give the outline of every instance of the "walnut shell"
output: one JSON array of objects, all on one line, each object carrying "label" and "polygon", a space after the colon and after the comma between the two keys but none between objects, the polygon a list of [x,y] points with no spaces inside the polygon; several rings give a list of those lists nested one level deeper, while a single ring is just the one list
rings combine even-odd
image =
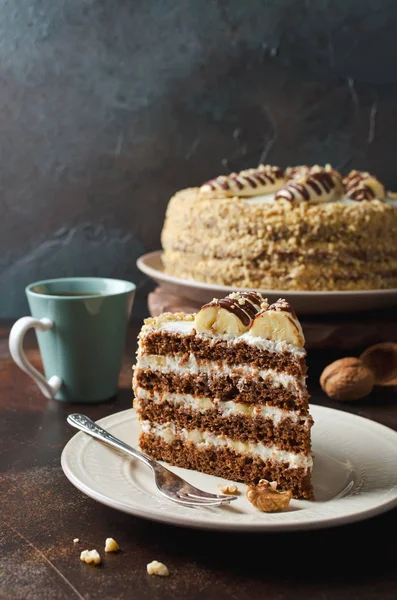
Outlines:
[{"label": "walnut shell", "polygon": [[361,399],[370,393],[374,385],[374,376],[371,370],[359,359],[355,357],[347,357],[335,361],[327,366],[323,371],[320,377],[320,384],[323,390],[330,398],[341,401],[351,401]]},{"label": "walnut shell", "polygon": [[369,347],[361,354],[360,359],[373,373],[375,385],[384,385],[397,377],[397,343],[391,342],[382,342]]}]

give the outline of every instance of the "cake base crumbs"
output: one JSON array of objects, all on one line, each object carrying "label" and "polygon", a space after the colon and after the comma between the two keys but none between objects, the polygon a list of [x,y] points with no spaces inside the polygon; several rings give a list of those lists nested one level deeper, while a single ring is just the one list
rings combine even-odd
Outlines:
[{"label": "cake base crumbs", "polygon": [[155,560],[148,564],[147,565],[147,573],[150,575],[165,576],[169,576],[169,571],[167,567],[162,563],[158,561]]},{"label": "cake base crumbs", "polygon": [[234,484],[222,484],[218,486],[221,492],[224,494],[236,495],[240,493],[239,488]]},{"label": "cake base crumbs", "polygon": [[106,538],[105,545],[105,552],[116,552],[120,549],[118,543],[112,538]]},{"label": "cake base crumbs", "polygon": [[80,560],[88,564],[92,564],[97,565],[101,563],[101,557],[95,548],[92,550],[85,550],[81,552],[80,556]]},{"label": "cake base crumbs", "polygon": [[78,542],[80,541],[79,538],[74,538],[73,541],[74,544],[80,543]]}]

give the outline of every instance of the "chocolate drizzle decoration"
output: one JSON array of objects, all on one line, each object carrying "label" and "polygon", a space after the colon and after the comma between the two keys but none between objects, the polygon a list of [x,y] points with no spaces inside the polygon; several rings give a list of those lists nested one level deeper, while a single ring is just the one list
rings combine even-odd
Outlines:
[{"label": "chocolate drizzle decoration", "polygon": [[317,194],[320,195],[324,192],[322,191],[329,192],[335,187],[335,183],[332,178],[330,174],[324,171],[322,172],[314,173],[309,176],[306,183],[314,189]]},{"label": "chocolate drizzle decoration", "polygon": [[291,181],[285,186],[275,194],[275,200],[282,199],[287,200],[291,202],[297,199],[297,194],[303,199],[307,201],[310,199],[310,194],[307,188],[302,184],[298,183],[294,181]]},{"label": "chocolate drizzle decoration", "polygon": [[203,184],[200,189],[202,193],[222,191],[231,195],[235,195],[244,196],[244,190],[246,190],[248,196],[255,195],[254,191],[261,187],[274,186],[279,180],[284,178],[283,172],[279,167],[268,165],[260,165],[258,168],[245,170],[238,173],[234,172],[227,176],[223,175],[210,180]]},{"label": "chocolate drizzle decoration", "polygon": [[357,200],[355,201],[371,200],[375,198],[375,194],[373,190],[369,186],[364,184],[365,183],[360,183],[356,188],[348,192],[347,195],[350,199]]},{"label": "chocolate drizzle decoration", "polygon": [[[291,202],[296,201],[309,201],[312,197],[312,192],[318,197],[326,195],[336,188],[337,182],[336,178],[332,176],[332,171],[320,168],[318,170],[310,171],[307,176],[301,179],[290,179],[283,188],[276,192],[275,196],[275,200],[282,199],[287,200]],[[298,169],[292,176],[296,176],[300,173]]]},{"label": "chocolate drizzle decoration", "polygon": [[264,300],[262,296],[258,293],[253,291],[249,292],[233,293],[220,300],[216,299],[206,304],[201,308],[205,308],[211,306],[218,306],[232,313],[242,322],[244,326],[248,327],[259,311]]},{"label": "chocolate drizzle decoration", "polygon": [[356,170],[352,170],[343,180],[343,184],[345,188],[346,192],[353,190],[361,183],[366,179],[370,178],[372,176],[367,172],[361,172]]},{"label": "chocolate drizzle decoration", "polygon": [[[229,298],[225,298],[218,301],[218,305],[223,308],[236,315],[245,326],[249,325],[252,319],[252,317],[247,309],[243,310],[240,304],[234,299]],[[253,313],[256,314],[256,312]]]},{"label": "chocolate drizzle decoration", "polygon": [[288,167],[285,171],[285,175],[287,179],[287,180],[294,179],[301,179],[306,177],[309,175],[311,168],[307,165],[299,165],[297,166],[292,166]]},{"label": "chocolate drizzle decoration", "polygon": [[257,292],[252,291],[250,292],[240,292],[238,293],[240,297],[248,299],[251,303],[259,306],[260,307],[264,300],[262,296]]},{"label": "chocolate drizzle decoration", "polygon": [[351,199],[357,201],[372,200],[376,198],[380,199],[384,199],[385,193],[384,186],[373,176],[368,172],[361,172],[353,169],[343,180],[343,184],[345,188],[346,196]]},{"label": "chocolate drizzle decoration", "polygon": [[284,299],[281,299],[281,298],[269,306],[267,310],[270,310],[288,312],[297,320],[297,316],[292,306]]}]

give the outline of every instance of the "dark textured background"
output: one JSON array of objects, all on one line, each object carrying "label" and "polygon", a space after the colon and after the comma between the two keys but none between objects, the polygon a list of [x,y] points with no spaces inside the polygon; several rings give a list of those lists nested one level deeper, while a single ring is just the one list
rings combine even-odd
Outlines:
[{"label": "dark textured background", "polygon": [[297,0],[189,0],[185,2],[173,0],[0,0],[0,198],[1,224],[0,247],[0,317],[15,317],[27,311],[23,289],[27,283],[40,278],[67,275],[102,275],[129,278],[140,283],[134,313],[146,313],[145,291],[150,287],[134,266],[138,255],[160,247],[159,236],[168,199],[177,188],[200,183],[217,174],[256,165],[260,160],[277,164],[331,162],[342,171],[354,167],[372,170],[390,187],[397,186],[395,159],[397,120],[397,13],[395,1]]}]

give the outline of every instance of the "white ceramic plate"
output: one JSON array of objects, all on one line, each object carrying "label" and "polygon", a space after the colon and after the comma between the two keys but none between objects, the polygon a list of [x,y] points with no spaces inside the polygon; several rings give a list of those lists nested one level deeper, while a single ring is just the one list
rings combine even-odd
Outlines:
[{"label": "white ceramic plate", "polygon": [[[282,297],[288,300],[298,314],[320,314],[335,312],[352,312],[397,306],[397,288],[383,290],[343,291],[323,292],[272,290],[258,289],[271,303]],[[236,288],[187,280],[165,274],[161,257],[163,252],[159,250],[141,256],[137,261],[138,268],[164,288],[175,294],[200,303],[210,302],[214,297],[223,297],[233,291],[243,290],[246,288]]]},{"label": "white ceramic plate", "polygon": [[[74,485],[88,496],[108,506],[139,517],[185,527],[233,531],[279,531],[323,528],[361,520],[386,511],[397,505],[397,432],[373,421],[338,410],[312,405],[311,410],[315,423],[312,429],[314,459],[313,480],[317,501],[292,500],[286,512],[268,514],[260,512],[246,500],[244,484],[237,484],[242,495],[228,506],[212,508],[186,508],[165,499],[156,490],[150,470],[138,460],[130,459],[82,432],[77,433],[66,445],[62,454],[61,463],[65,474]],[[135,412],[130,408],[97,421],[116,436],[136,447],[139,433]],[[210,492],[219,493],[219,484],[226,481],[194,471],[173,467],[174,471],[195,485]]]}]

